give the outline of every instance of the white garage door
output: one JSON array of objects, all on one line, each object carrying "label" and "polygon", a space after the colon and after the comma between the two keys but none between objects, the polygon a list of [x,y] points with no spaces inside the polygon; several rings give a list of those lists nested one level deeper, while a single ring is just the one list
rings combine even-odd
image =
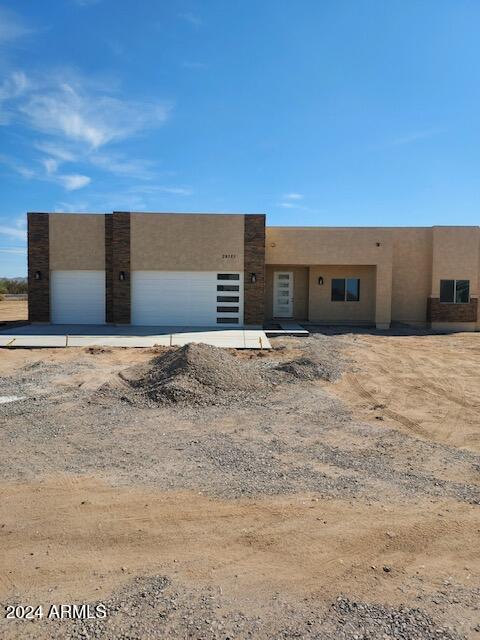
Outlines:
[{"label": "white garage door", "polygon": [[69,271],[51,271],[50,278],[51,322],[55,324],[105,324],[105,271],[93,271],[71,270]]},{"label": "white garage door", "polygon": [[132,324],[152,326],[159,325],[188,326],[216,326],[223,325],[238,326],[243,324],[243,274],[236,272],[227,272],[143,271],[132,271],[131,312]]}]

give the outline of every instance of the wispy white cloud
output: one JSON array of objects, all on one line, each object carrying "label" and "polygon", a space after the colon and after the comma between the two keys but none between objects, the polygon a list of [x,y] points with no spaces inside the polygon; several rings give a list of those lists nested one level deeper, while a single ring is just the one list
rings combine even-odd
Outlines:
[{"label": "wispy white cloud", "polygon": [[26,75],[23,71],[13,71],[6,77],[0,85],[0,101],[8,100],[17,97],[26,91],[29,86],[29,82]]},{"label": "wispy white cloud", "polygon": [[74,0],[74,3],[79,6],[82,7],[86,7],[94,5],[102,1],[100,0]]},{"label": "wispy white cloud", "polygon": [[281,208],[291,210],[302,211],[310,213],[318,213],[318,210],[312,208],[304,204],[304,194],[297,192],[290,192],[285,194],[281,197],[281,201],[277,202],[277,206]]},{"label": "wispy white cloud", "polygon": [[294,192],[292,192],[285,194],[283,197],[284,200],[291,200],[296,201],[301,200],[304,198],[303,194],[298,193]]},{"label": "wispy white cloud", "polygon": [[6,155],[0,154],[0,164],[4,165],[24,178],[27,179],[33,178],[35,175],[35,171],[26,166],[14,159]]},{"label": "wispy white cloud", "polygon": [[174,195],[191,196],[193,193],[192,189],[179,187],[160,187],[159,186],[158,191]]},{"label": "wispy white cloud", "polygon": [[193,194],[193,189],[184,186],[148,184],[145,183],[106,191],[97,190],[90,190],[87,195],[82,194],[79,198],[61,200],[56,202],[54,210],[58,212],[86,212],[120,210],[138,211],[159,210],[165,206],[165,199],[176,196],[180,198],[187,197]]},{"label": "wispy white cloud", "polygon": [[46,141],[34,143],[35,148],[44,153],[55,158],[60,161],[67,162],[72,162],[76,160],[76,155],[71,151],[67,148],[57,143],[45,142]]},{"label": "wispy white cloud", "polygon": [[57,171],[61,162],[53,158],[43,158],[40,163],[43,168],[43,171],[34,170],[24,166],[13,159],[6,156],[0,155],[0,163],[3,164],[26,179],[35,179],[53,182],[59,184],[69,191],[78,189],[88,185],[91,181],[90,177],[79,174],[59,174]]},{"label": "wispy white cloud", "polygon": [[18,108],[28,126],[33,130],[62,137],[67,140],[84,143],[92,149],[96,149],[110,142],[126,138],[143,129],[160,125],[167,120],[172,106],[164,103],[140,103],[132,101],[126,101],[107,95],[97,95],[80,90],[68,83],[62,81],[60,85],[38,91],[28,97]]},{"label": "wispy white cloud", "polygon": [[75,213],[86,212],[91,208],[86,201],[82,200],[72,202],[70,201],[61,201],[56,203],[54,207],[54,212],[60,212]]},{"label": "wispy white cloud", "polygon": [[65,163],[81,162],[120,176],[145,180],[154,178],[153,164],[117,153],[109,153],[103,149],[107,144],[129,138],[143,131],[160,126],[168,119],[172,107],[169,103],[158,101],[141,102],[121,99],[109,93],[109,85],[100,86],[88,80],[83,80],[74,74],[54,74],[50,77],[30,79],[25,73],[16,71],[0,87],[0,104],[8,104],[8,110],[0,113],[0,122],[4,113],[3,123],[7,125],[11,121],[21,123],[31,131],[49,136],[43,140],[36,140],[32,145],[45,156],[37,159],[43,168],[43,172],[26,167],[18,161],[0,157],[0,161],[26,178],[47,179],[62,185],[67,191],[85,187],[92,179],[79,171],[59,172],[60,166]]},{"label": "wispy white cloud", "polygon": [[184,12],[186,13],[182,13],[178,14],[178,17],[183,20],[195,27],[199,27],[203,24],[203,20],[197,15],[191,12]]},{"label": "wispy white cloud", "polygon": [[30,34],[33,30],[28,26],[25,23],[18,15],[11,10],[4,7],[0,7],[0,44],[10,43],[20,38]]},{"label": "wispy white cloud", "polygon": [[87,176],[79,174],[56,174],[56,179],[67,191],[71,191],[79,189],[86,186],[91,182],[91,178]]},{"label": "wispy white cloud", "polygon": [[3,235],[22,240],[26,240],[26,231],[12,226],[4,225],[0,225],[0,235]]},{"label": "wispy white cloud", "polygon": [[42,163],[48,175],[49,174],[50,175],[56,172],[58,168],[59,163],[57,159],[51,158],[47,158],[42,160]]},{"label": "wispy white cloud", "polygon": [[29,82],[24,72],[20,71],[12,71],[0,84],[0,125],[6,125],[10,123],[14,115],[14,111],[8,108],[8,102],[21,96],[29,88]]},{"label": "wispy white cloud", "polygon": [[281,197],[281,201],[276,205],[282,208],[289,209],[296,209],[309,210],[304,206],[300,203],[304,200],[304,195],[298,192],[290,192],[285,194]]},{"label": "wispy white cloud", "polygon": [[388,142],[388,146],[403,146],[407,145],[436,136],[443,132],[443,130],[438,128],[433,128],[429,129],[412,131],[403,135],[393,138]]},{"label": "wispy white cloud", "polygon": [[129,189],[130,193],[154,194],[159,193],[165,193],[175,195],[189,196],[193,194],[193,190],[189,187],[153,185],[145,185],[143,186],[136,186]]},{"label": "wispy white cloud", "polygon": [[120,176],[127,176],[138,179],[145,180],[149,180],[154,177],[154,173],[152,163],[147,161],[133,158],[129,158],[117,153],[118,154],[90,154],[88,157],[89,162],[98,168]]},{"label": "wispy white cloud", "polygon": [[25,255],[27,250],[25,249],[27,248],[5,248],[1,247],[0,249],[0,253],[4,253],[21,255]]},{"label": "wispy white cloud", "polygon": [[27,222],[26,215],[24,214],[22,214],[15,219],[15,224],[17,228],[21,228],[22,229],[26,228]]}]

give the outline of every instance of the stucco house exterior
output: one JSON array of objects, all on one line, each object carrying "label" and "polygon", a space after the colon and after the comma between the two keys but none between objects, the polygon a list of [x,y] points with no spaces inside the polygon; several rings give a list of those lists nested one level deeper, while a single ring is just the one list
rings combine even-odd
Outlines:
[{"label": "stucco house exterior", "polygon": [[343,228],[327,227],[266,227],[264,214],[193,214],[114,212],[110,214],[28,213],[29,321],[60,324],[126,324],[150,326],[222,326],[261,325],[283,317],[314,324],[372,325],[385,330],[392,322],[456,330],[479,330],[480,226]]}]

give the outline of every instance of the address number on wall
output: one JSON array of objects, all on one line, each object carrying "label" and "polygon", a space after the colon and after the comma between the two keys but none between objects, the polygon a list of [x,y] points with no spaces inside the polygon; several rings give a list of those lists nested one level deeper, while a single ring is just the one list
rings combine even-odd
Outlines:
[{"label": "address number on wall", "polygon": [[222,257],[222,259],[233,259],[237,257],[237,255],[235,254],[223,254]]}]

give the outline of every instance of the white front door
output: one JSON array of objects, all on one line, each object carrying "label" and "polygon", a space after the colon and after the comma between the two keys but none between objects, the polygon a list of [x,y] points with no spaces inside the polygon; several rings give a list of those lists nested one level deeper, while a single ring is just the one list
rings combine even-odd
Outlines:
[{"label": "white front door", "polygon": [[293,317],[293,272],[274,272],[273,303],[273,313],[274,317]]}]

